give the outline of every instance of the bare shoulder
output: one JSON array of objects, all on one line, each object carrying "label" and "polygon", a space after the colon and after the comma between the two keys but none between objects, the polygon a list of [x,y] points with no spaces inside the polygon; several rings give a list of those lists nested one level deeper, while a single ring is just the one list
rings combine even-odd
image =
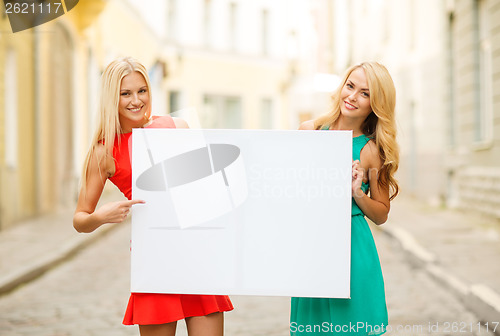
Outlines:
[{"label": "bare shoulder", "polygon": [[189,128],[189,126],[187,122],[183,119],[178,117],[174,117],[172,118],[175,124],[176,128]]},{"label": "bare shoulder", "polygon": [[[91,169],[97,170],[101,174],[105,174],[107,178],[113,175],[115,169],[114,165],[114,161],[112,157],[106,153],[106,148],[104,144],[99,143],[94,146],[93,153],[90,159],[89,165]],[[101,168],[104,167],[104,170]]]},{"label": "bare shoulder", "polygon": [[314,130],[314,120],[307,120],[309,121],[302,122],[299,127],[299,130]]},{"label": "bare shoulder", "polygon": [[369,140],[367,144],[362,149],[360,154],[360,158],[361,162],[365,162],[370,168],[380,168],[382,165],[382,161],[380,156],[380,152],[374,140]]},{"label": "bare shoulder", "polygon": [[93,154],[91,159],[94,160],[99,163],[104,162],[104,161],[106,158],[106,150],[105,145],[101,143],[97,143],[94,147],[93,150]]}]

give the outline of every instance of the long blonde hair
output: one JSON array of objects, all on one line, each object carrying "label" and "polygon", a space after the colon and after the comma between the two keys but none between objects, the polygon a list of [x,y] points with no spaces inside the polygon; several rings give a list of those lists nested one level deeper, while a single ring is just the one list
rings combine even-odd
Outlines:
[{"label": "long blonde hair", "polygon": [[[103,144],[105,148],[105,158],[112,157],[114,144],[116,135],[122,132],[122,130],[119,119],[119,114],[118,110],[119,104],[121,83],[123,78],[133,72],[137,72],[141,73],[145,80],[148,88],[149,102],[151,107],[151,96],[150,83],[146,68],[138,61],[129,57],[123,57],[115,60],[108,65],[102,75],[101,80],[101,91],[97,127],[92,138],[89,150],[84,161],[81,183],[83,190],[85,190],[89,172],[89,164],[91,159],[95,153],[95,149],[98,144]],[[150,108],[145,115],[145,119],[152,117]]]},{"label": "long blonde hair", "polygon": [[327,126],[334,125],[338,120],[340,116],[341,96],[341,92],[349,77],[353,71],[359,68],[363,69],[367,78],[370,94],[370,105],[372,109],[372,113],[366,118],[362,126],[362,133],[374,140],[380,154],[380,157],[383,163],[378,175],[378,181],[381,185],[390,187],[390,200],[394,199],[399,192],[399,186],[397,181],[394,176],[399,166],[399,147],[396,141],[396,127],[395,116],[396,94],[394,83],[386,67],[376,62],[365,62],[351,67],[346,72],[341,83],[332,96],[332,108],[330,112],[321,116],[314,120],[314,129],[320,129]]}]

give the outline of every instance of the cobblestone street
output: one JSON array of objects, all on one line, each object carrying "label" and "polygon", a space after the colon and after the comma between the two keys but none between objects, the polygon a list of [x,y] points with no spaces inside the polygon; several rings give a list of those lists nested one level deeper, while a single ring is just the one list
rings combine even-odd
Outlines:
[{"label": "cobblestone street", "polygon": [[[128,297],[129,277],[129,224],[114,230],[67,262],[54,269],[38,279],[0,298],[0,336],[23,335],[52,336],[75,335],[138,335],[137,327],[124,327],[121,322]],[[479,325],[475,316],[466,310],[454,296],[408,260],[397,242],[375,228],[374,233],[378,246],[385,278],[391,331],[386,335],[492,335],[484,325]],[[261,335],[274,336],[288,334],[289,298],[275,297],[248,297],[238,296],[232,298],[236,310],[226,314],[226,335],[243,336]],[[180,321],[177,335],[186,335],[184,323]]]}]

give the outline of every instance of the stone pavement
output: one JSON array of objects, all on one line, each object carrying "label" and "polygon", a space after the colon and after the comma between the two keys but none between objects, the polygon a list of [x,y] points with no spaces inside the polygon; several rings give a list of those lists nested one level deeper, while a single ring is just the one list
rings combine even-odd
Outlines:
[{"label": "stone pavement", "polygon": [[[83,248],[107,233],[113,226],[107,224],[92,234],[79,234],[73,227],[72,221],[74,209],[67,209],[57,213],[25,221],[17,224],[10,228],[0,231],[0,296],[14,289],[18,286],[35,279],[61,262],[69,258]],[[113,189],[106,189],[99,205],[112,199],[119,200],[119,194]]]},{"label": "stone pavement", "polygon": [[[138,335],[137,326],[123,326],[121,323],[129,294],[130,282],[130,253],[129,249],[130,221],[115,226],[113,231],[78,253],[67,262],[61,264],[37,279],[22,286],[6,295],[0,296],[0,336],[89,336]],[[463,306],[452,292],[435,281],[422,267],[410,261],[410,257],[402,249],[400,243],[381,231],[373,229],[374,236],[381,260],[385,281],[389,320],[387,336],[492,336],[493,325],[487,327],[478,323],[478,317]],[[225,315],[225,334],[231,336],[289,336],[290,297],[231,296],[235,309]],[[179,321],[177,336],[187,336],[185,322]]]},{"label": "stone pavement", "polygon": [[[484,322],[498,322],[500,318],[500,264],[498,260],[500,253],[500,224],[479,217],[462,214],[456,211],[445,210],[428,207],[411,199],[400,196],[393,203],[389,222],[379,228],[374,229],[376,237],[382,235],[387,237],[406,251],[409,258],[419,271],[430,275],[450,289],[458,299],[480,319]],[[0,231],[0,294],[6,293],[14,288],[31,280],[63,261],[71,257],[78,251],[97,240],[115,226],[111,225],[106,226],[89,235],[76,233],[71,224],[73,209],[59,214],[26,222],[12,229]],[[245,299],[244,304],[252,306],[258,302],[253,303],[252,299]],[[404,299],[388,292],[388,296],[395,300]],[[289,303],[278,300],[282,310]],[[389,291],[397,288],[386,283]],[[395,283],[405,279],[393,279]],[[392,281],[390,275],[386,282]],[[401,324],[406,317],[402,315]],[[283,324],[280,328],[287,327]]]},{"label": "stone pavement", "polygon": [[415,263],[422,267],[433,277],[454,292],[464,305],[478,316],[482,322],[500,322],[500,222],[472,214],[466,214],[457,210],[442,209],[429,206],[407,197],[397,197],[392,204],[388,222],[379,229],[397,240]]}]

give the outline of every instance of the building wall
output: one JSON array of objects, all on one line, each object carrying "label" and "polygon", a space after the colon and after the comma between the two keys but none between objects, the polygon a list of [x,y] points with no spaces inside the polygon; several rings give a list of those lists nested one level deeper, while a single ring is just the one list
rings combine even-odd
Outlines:
[{"label": "building wall", "polygon": [[[279,63],[245,60],[240,57],[223,56],[215,57],[206,54],[193,51],[188,51],[182,62],[175,71],[169,75],[165,84],[166,91],[177,92],[180,96],[180,101],[177,107],[182,108],[192,107],[196,109],[197,114],[191,122],[207,128],[262,128],[267,116],[261,114],[261,103],[264,98],[272,100],[271,123],[272,128],[278,128],[280,124],[282,99],[280,90],[286,68]],[[223,117],[224,112],[217,108],[211,108],[210,99],[223,99],[231,97],[240,101],[239,115],[234,117],[234,121],[227,120],[230,116]]]},{"label": "building wall", "polygon": [[408,1],[388,0],[373,1],[365,0],[335,0],[336,40],[334,52],[336,64],[335,68],[344,71],[349,66],[365,61],[378,61],[387,67],[395,83],[397,95],[396,115],[398,128],[398,142],[401,148],[400,169],[397,175],[402,193],[413,195],[434,204],[440,203],[444,196],[445,178],[443,154],[445,143],[445,120],[442,112],[447,108],[446,97],[447,93],[446,70],[446,47],[445,42],[446,32],[444,24],[445,1],[437,0]]},{"label": "building wall", "polygon": [[[303,1],[270,1],[189,0],[185,1],[171,0],[165,2],[164,15],[149,21],[152,30],[165,42],[162,52],[162,61],[165,65],[166,71],[161,92],[155,92],[154,105],[160,115],[163,111],[173,112],[177,109],[194,108],[195,115],[185,116],[191,125],[212,128],[294,128],[299,125],[289,117],[288,106],[291,83],[303,59],[310,59],[311,48],[307,48],[305,28],[310,29],[310,19],[308,15],[309,4]],[[138,4],[136,8],[144,17],[148,17],[148,8]]]},{"label": "building wall", "polygon": [[33,55],[33,35],[30,31],[18,32],[15,39],[10,31],[10,26],[6,17],[2,15],[0,21],[0,141],[0,229],[10,226],[17,219],[32,216],[36,211],[34,182],[35,178],[34,155],[34,122],[33,118],[34,104],[32,98],[34,94],[33,77],[34,68]]},{"label": "building wall", "polygon": [[398,176],[403,194],[409,194],[436,205],[444,205],[465,209],[500,218],[500,109],[500,3],[495,0],[410,0],[406,1],[388,0],[373,1],[363,0],[335,0],[337,21],[344,22],[348,29],[336,24],[336,68],[366,60],[380,61],[387,66],[395,81],[397,92],[397,117],[401,155],[400,169]]},{"label": "building wall", "polygon": [[[188,120],[192,126],[216,128],[272,128],[295,129],[304,115],[312,115],[315,99],[313,90],[297,86],[299,79],[305,83],[316,70],[328,71],[328,67],[319,67],[317,62],[331,62],[331,56],[322,61],[320,50],[328,49],[329,42],[321,43],[315,33],[313,10],[320,14],[322,7],[313,4],[319,1],[289,0],[255,0],[169,0],[155,3],[136,0],[84,0],[68,13],[57,19],[32,29],[12,35],[6,16],[0,16],[0,229],[14,225],[28,218],[74,207],[82,165],[94,129],[98,104],[100,75],[109,62],[119,56],[131,56],[137,58],[148,68],[152,82],[154,113],[159,115],[173,112],[180,108],[194,107],[196,111]],[[16,79],[15,89],[10,84],[11,76]],[[13,61],[17,65],[15,71],[9,70]],[[321,24],[328,30],[328,19]]]},{"label": "building wall", "polygon": [[[74,163],[75,153],[75,136],[80,126],[75,120],[75,107],[84,102],[80,93],[75,90],[75,79],[73,69],[79,69],[79,62],[86,59],[81,47],[85,43],[81,33],[82,14],[74,21],[66,15],[58,19],[37,27],[13,34],[6,16],[0,16],[0,192],[0,229],[5,229],[32,217],[57,211],[63,208],[73,207],[77,188],[76,168]],[[77,81],[87,83],[87,77],[80,77]],[[96,4],[100,0],[90,0],[87,4]]]},{"label": "building wall", "polygon": [[73,75],[74,39],[67,28],[58,22],[51,22],[35,29],[36,33],[36,65],[34,85],[36,86],[36,100],[35,115],[36,120],[35,133],[37,138],[35,159],[37,170],[37,194],[38,212],[44,213],[69,206],[73,204],[72,192],[75,186],[72,178],[73,169],[73,129],[75,128],[72,110],[75,97],[73,89]]},{"label": "building wall", "polygon": [[453,164],[448,167],[450,189],[449,198],[453,204],[462,208],[495,217],[500,219],[500,94],[498,90],[500,79],[500,2],[492,0],[455,0],[449,10],[453,20],[452,39],[454,59],[452,69],[456,83],[453,97],[454,115],[453,123],[450,127],[450,136],[451,142],[447,154]]}]

